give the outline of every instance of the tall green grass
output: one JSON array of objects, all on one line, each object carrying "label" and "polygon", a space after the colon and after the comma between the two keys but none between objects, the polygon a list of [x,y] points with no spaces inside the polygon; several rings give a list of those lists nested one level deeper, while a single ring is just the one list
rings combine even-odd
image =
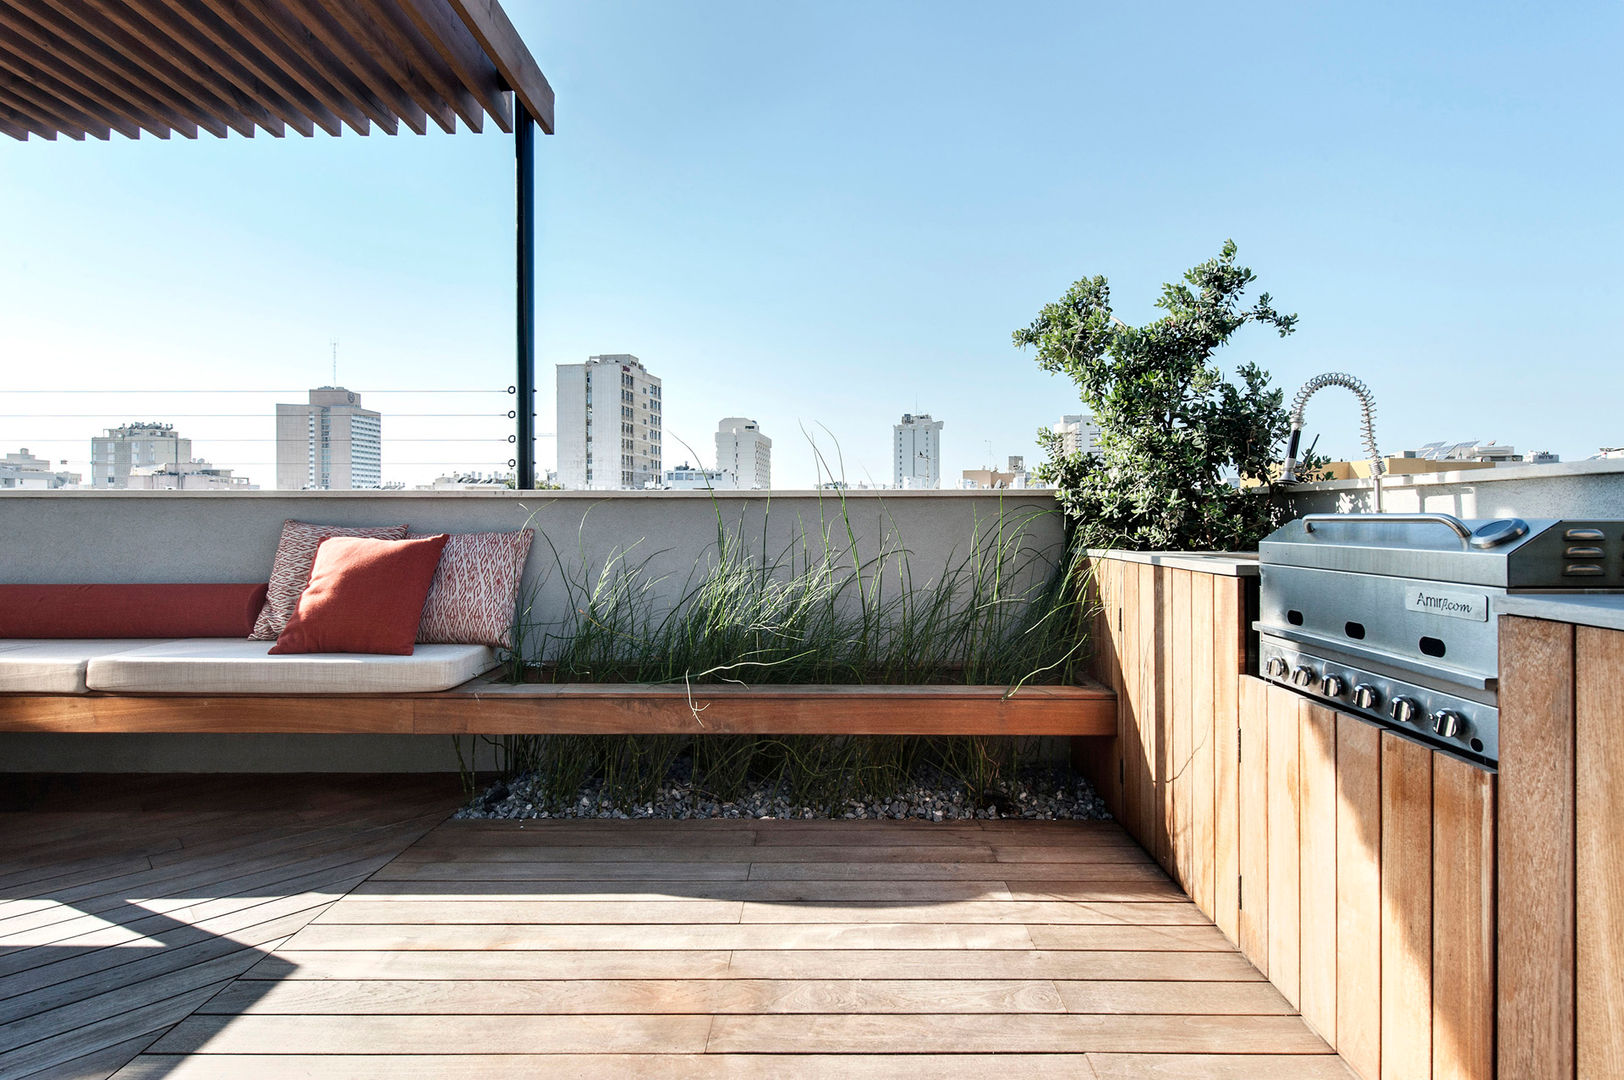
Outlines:
[{"label": "tall green grass", "polygon": [[[796,518],[782,547],[768,547],[771,497],[758,541],[747,542],[745,516],[730,525],[716,499],[716,544],[698,555],[681,583],[656,569],[664,555],[639,538],[593,566],[586,553],[584,520],[573,552],[539,530],[568,599],[562,618],[544,619],[534,590],[522,598],[507,669],[509,679],[567,682],[802,684],[891,684],[954,683],[1007,686],[1075,682],[1084,672],[1089,614],[1080,560],[1056,555],[1035,539],[1034,530],[1053,511],[999,506],[995,515],[974,520],[971,531],[934,573],[916,573],[915,557],[892,521],[865,554],[843,493],[820,501],[816,519]],[[611,802],[637,804],[651,799],[680,757],[690,756],[693,789],[725,802],[738,796],[751,780],[769,779],[797,805],[834,808],[849,800],[886,797],[922,771],[946,772],[979,801],[992,798],[1017,766],[1017,742],[976,737],[725,736],[706,733],[697,719],[693,736],[512,736],[486,740],[502,774],[534,774],[545,803],[563,807],[595,780]]]},{"label": "tall green grass", "polygon": [[513,677],[542,677],[561,682],[616,681],[647,683],[960,683],[1016,686],[1029,682],[1066,683],[1080,675],[1086,647],[1084,592],[1075,566],[1034,543],[1034,523],[1054,511],[1021,508],[980,520],[943,566],[921,580],[912,554],[892,524],[871,554],[863,554],[843,497],[836,513],[794,522],[793,538],[778,551],[747,543],[743,519],[729,527],[718,506],[715,548],[700,554],[678,588],[654,568],[659,552],[644,552],[642,539],[618,550],[593,569],[582,554],[570,559],[543,533],[569,601],[561,620],[539,621],[531,602],[515,633]]}]

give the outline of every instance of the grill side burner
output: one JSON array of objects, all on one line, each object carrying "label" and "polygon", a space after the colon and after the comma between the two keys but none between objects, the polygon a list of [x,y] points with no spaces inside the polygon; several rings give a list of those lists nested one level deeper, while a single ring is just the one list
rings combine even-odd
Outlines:
[{"label": "grill side burner", "polygon": [[1260,544],[1259,662],[1262,676],[1323,701],[1492,764],[1498,759],[1498,609],[1507,594],[1553,591],[1624,592],[1624,522],[1504,519],[1464,521],[1445,514],[1311,515],[1283,526]]}]

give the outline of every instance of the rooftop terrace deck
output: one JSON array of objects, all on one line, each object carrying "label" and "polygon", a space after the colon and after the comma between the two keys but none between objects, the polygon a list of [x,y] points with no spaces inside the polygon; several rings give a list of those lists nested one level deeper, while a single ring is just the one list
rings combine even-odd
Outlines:
[{"label": "rooftop terrace deck", "polygon": [[228,1077],[785,1076],[1350,1077],[1343,1063],[1115,824],[1012,822],[943,825],[871,822],[445,822],[457,795],[441,781],[193,780],[146,777],[93,797],[41,798],[0,821],[0,1077]]}]

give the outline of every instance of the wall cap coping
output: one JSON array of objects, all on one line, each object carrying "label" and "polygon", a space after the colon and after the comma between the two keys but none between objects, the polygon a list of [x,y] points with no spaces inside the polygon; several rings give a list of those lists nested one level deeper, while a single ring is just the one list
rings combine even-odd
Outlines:
[{"label": "wall cap coping", "polygon": [[1091,558],[1108,559],[1190,570],[1218,576],[1255,577],[1259,573],[1257,553],[1251,552],[1188,552],[1172,551],[1154,552],[1091,548],[1086,551]]}]

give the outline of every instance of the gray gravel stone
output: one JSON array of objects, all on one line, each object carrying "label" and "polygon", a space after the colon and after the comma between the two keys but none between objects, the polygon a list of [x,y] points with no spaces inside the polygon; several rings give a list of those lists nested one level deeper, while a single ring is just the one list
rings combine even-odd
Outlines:
[{"label": "gray gravel stone", "polygon": [[737,801],[720,801],[677,775],[663,788],[655,801],[618,803],[595,781],[577,798],[560,807],[546,808],[532,775],[527,774],[491,785],[454,816],[467,819],[593,818],[687,820],[723,818],[772,820],[781,819],[923,820],[933,822],[1009,819],[1054,820],[1105,820],[1111,815],[1085,780],[1068,770],[1050,769],[1024,773],[982,805],[976,805],[963,785],[943,774],[924,777],[874,804],[851,799],[828,813],[826,809],[796,804],[776,785],[757,781]]}]

